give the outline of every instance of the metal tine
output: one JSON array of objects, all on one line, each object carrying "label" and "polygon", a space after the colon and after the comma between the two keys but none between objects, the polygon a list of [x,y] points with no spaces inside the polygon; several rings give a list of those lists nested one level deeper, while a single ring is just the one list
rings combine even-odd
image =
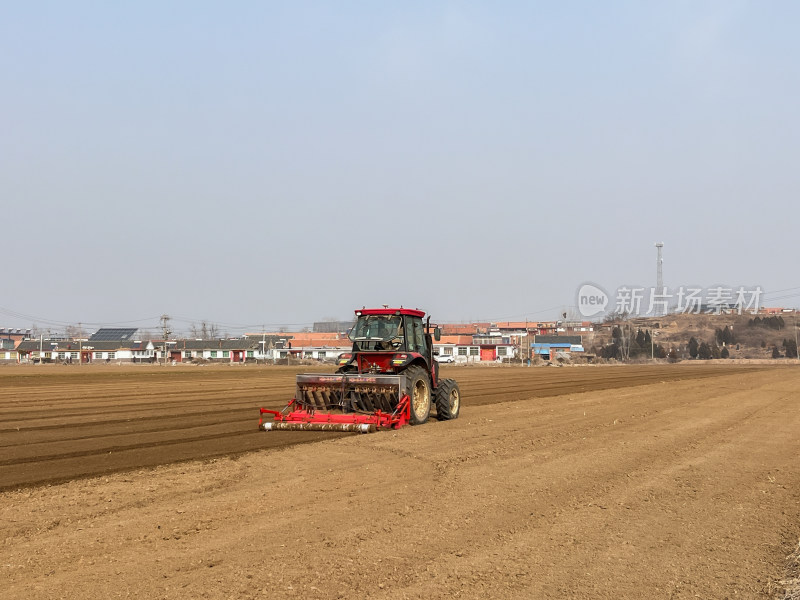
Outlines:
[{"label": "metal tine", "polygon": [[341,408],[342,395],[339,390],[330,390],[328,393],[328,397],[329,409],[337,409]]},{"label": "metal tine", "polygon": [[394,394],[388,390],[383,396],[384,404],[382,410],[385,412],[391,412],[392,410],[393,398]]},{"label": "metal tine", "polygon": [[360,396],[358,392],[352,389],[348,395],[349,400],[349,404],[348,408],[349,410],[358,411],[362,410]]},{"label": "metal tine", "polygon": [[383,404],[382,397],[382,393],[380,390],[376,390],[373,392],[371,392],[370,396],[372,404],[372,411],[381,410],[382,404]]},{"label": "metal tine", "polygon": [[362,401],[361,404],[362,404],[361,409],[370,412],[374,411],[374,407],[371,395],[368,391],[367,393],[361,393],[359,394]]},{"label": "metal tine", "polygon": [[302,389],[302,397],[299,402],[305,407],[313,407],[313,397],[311,397],[310,391],[306,389]]},{"label": "metal tine", "polygon": [[316,410],[319,408],[317,404],[317,399],[313,390],[309,390],[308,394],[310,401],[310,402],[312,409]]},{"label": "metal tine", "polygon": [[374,398],[375,400],[374,405],[375,409],[385,411],[386,398],[385,397],[386,391],[380,389],[375,391]]},{"label": "metal tine", "polygon": [[392,415],[397,413],[401,396],[400,390],[394,389],[391,393],[390,402],[390,406],[389,411]]},{"label": "metal tine", "polygon": [[325,411],[329,411],[336,407],[336,395],[334,390],[320,390],[321,395]]},{"label": "metal tine", "polygon": [[343,401],[343,405],[342,409],[345,411],[353,411],[358,409],[357,401],[358,401],[355,391],[348,391],[344,396]]}]

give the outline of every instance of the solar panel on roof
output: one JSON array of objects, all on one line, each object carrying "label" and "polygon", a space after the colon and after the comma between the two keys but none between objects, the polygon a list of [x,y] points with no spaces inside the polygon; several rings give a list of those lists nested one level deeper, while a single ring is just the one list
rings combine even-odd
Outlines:
[{"label": "solar panel on roof", "polygon": [[139,328],[101,328],[89,338],[89,342],[102,341],[125,341],[131,339],[138,329]]}]

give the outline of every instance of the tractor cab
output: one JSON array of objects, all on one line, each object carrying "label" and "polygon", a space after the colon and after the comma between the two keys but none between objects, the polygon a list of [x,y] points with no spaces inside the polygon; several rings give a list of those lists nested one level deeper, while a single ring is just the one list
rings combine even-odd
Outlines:
[{"label": "tractor cab", "polygon": [[425,324],[422,318],[425,314],[420,311],[410,311],[403,309],[399,309],[389,314],[375,314],[371,311],[363,311],[359,314],[355,325],[348,335],[353,342],[353,352],[376,351],[396,351],[417,353],[429,358],[430,348],[430,341],[426,334]]},{"label": "tractor cab", "polygon": [[348,335],[353,343],[353,351],[385,351],[394,350],[407,351],[407,345],[405,337],[404,316],[400,315],[360,315],[355,325]]},{"label": "tractor cab", "polygon": [[396,309],[385,308],[381,309],[364,309],[356,311],[357,321],[348,336],[353,343],[352,352],[339,356],[340,373],[365,372],[398,373],[413,365],[419,365],[429,372],[433,368],[432,379],[436,380],[438,366],[433,360],[430,324],[423,321],[424,311],[400,308]]}]

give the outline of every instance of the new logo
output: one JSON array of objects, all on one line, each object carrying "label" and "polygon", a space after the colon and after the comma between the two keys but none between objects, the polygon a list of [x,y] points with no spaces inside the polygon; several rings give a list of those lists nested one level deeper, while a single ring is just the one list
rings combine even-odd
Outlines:
[{"label": "new logo", "polygon": [[604,290],[597,286],[589,283],[585,283],[579,288],[577,296],[577,304],[580,314],[585,317],[591,317],[604,312],[609,302],[608,294]]}]

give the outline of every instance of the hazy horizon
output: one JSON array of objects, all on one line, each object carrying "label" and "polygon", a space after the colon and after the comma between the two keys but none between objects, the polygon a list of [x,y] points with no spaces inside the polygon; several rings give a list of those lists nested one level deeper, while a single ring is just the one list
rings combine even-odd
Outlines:
[{"label": "hazy horizon", "polygon": [[0,26],[0,104],[4,255],[0,327],[131,326],[154,329],[165,312],[179,329],[206,320],[232,333],[350,318],[358,306],[402,305],[424,309],[440,322],[552,319],[574,307],[577,288],[590,281],[611,292],[621,285],[655,286],[657,242],[664,242],[665,286],[762,286],[764,306],[800,306],[800,284],[789,268],[796,246],[800,170],[793,166],[800,140],[797,19],[800,6],[792,2],[677,2],[658,4],[629,2],[505,3],[405,2],[401,4],[244,2],[229,6],[210,2],[110,4],[80,2],[7,3]]}]

